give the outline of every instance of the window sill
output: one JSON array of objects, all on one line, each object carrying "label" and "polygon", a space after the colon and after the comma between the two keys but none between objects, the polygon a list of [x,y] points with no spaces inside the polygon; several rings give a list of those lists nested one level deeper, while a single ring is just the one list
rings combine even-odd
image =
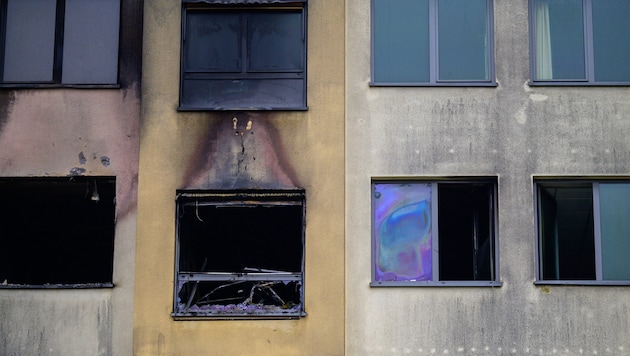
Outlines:
[{"label": "window sill", "polygon": [[499,85],[495,82],[450,82],[428,83],[420,82],[422,83],[409,82],[411,83],[401,83],[393,82],[395,83],[385,82],[374,82],[370,81],[369,86],[372,87],[496,87]]},{"label": "window sill", "polygon": [[196,321],[233,320],[298,320],[308,315],[303,311],[300,313],[283,313],[251,314],[218,314],[196,313],[171,313],[171,315],[175,321]]},{"label": "window sill", "polygon": [[120,84],[29,84],[21,83],[19,84],[0,84],[0,89],[10,90],[23,89],[119,89],[121,88]]},{"label": "window sill", "polygon": [[535,281],[533,285],[538,285],[542,286],[546,285],[571,286],[630,286],[630,281],[606,281],[584,280],[552,280],[550,281]]},{"label": "window sill", "polygon": [[370,283],[370,287],[502,287],[502,281],[437,281],[439,282],[431,281],[390,281],[374,282],[374,281]]},{"label": "window sill", "polygon": [[114,288],[114,283],[86,283],[84,284],[55,284],[33,285],[11,284],[0,284],[0,289],[101,289]]},{"label": "window sill", "polygon": [[203,107],[183,106],[179,106],[176,110],[181,112],[202,111],[308,111],[308,106],[302,107],[277,108],[271,107],[272,108],[256,107],[233,107],[235,108],[227,107]]},{"label": "window sill", "polygon": [[540,87],[547,86],[560,86],[567,87],[565,86],[580,87],[612,87],[616,86],[619,87],[626,86],[630,86],[630,82],[586,82],[564,81],[530,81],[528,85],[533,87],[540,86]]}]

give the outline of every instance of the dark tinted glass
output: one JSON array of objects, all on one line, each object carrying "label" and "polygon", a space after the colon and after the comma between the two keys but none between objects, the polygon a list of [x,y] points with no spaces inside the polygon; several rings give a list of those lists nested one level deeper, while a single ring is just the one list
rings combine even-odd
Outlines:
[{"label": "dark tinted glass", "polygon": [[429,70],[430,66],[429,59],[429,17],[428,0],[399,0],[395,1],[383,0],[374,0],[373,17],[373,78],[375,82],[426,82],[430,81]]},{"label": "dark tinted glass", "polygon": [[187,71],[234,72],[240,72],[241,70],[242,15],[238,13],[216,12],[197,12],[189,11],[186,18],[187,26],[185,53],[185,66]]},{"label": "dark tinted glass", "polygon": [[266,71],[270,72],[279,71],[303,71],[302,48],[303,35],[302,26],[301,12],[291,12],[275,13],[261,12],[249,14],[248,23],[249,71]]}]

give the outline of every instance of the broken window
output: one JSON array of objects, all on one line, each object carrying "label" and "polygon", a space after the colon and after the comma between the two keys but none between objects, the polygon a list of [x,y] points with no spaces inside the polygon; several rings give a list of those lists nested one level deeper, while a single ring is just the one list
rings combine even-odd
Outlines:
[{"label": "broken window", "polygon": [[297,318],[304,315],[303,269],[304,265],[304,229],[305,199],[303,191],[178,191],[177,203],[176,285],[174,299],[174,317],[194,317],[241,318],[256,317],[279,318]]},{"label": "broken window", "polygon": [[0,244],[0,288],[69,288],[112,287],[112,281],[115,219],[115,177],[85,177],[8,178],[0,178],[0,203],[2,210],[0,217]]},{"label": "broken window", "polygon": [[496,179],[476,179],[433,182],[421,181],[383,181],[373,182],[373,286],[402,285],[499,285],[496,240]]}]

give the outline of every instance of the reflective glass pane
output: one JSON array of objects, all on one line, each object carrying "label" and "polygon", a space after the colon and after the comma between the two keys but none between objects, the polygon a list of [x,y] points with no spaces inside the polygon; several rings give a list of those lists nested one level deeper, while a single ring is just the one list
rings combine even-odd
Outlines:
[{"label": "reflective glass pane", "polygon": [[62,83],[79,84],[112,84],[117,83],[118,71],[118,48],[119,28],[120,0],[66,0],[64,31],[64,51],[62,73]]},{"label": "reflective glass pane", "polygon": [[602,259],[602,275],[604,280],[630,280],[630,184],[612,183],[600,183],[600,209],[601,231]]},{"label": "reflective glass pane", "polygon": [[187,16],[187,29],[185,46],[185,71],[236,72],[241,72],[241,57],[242,19],[240,14],[224,12],[196,12],[188,11]]},{"label": "reflective glass pane", "polygon": [[592,280],[596,279],[595,263],[594,234],[592,188],[590,183],[583,184],[566,184],[562,185],[540,184],[539,207],[539,227],[542,270],[542,276],[544,280]]},{"label": "reflective glass pane", "polygon": [[488,17],[486,0],[438,0],[438,38],[439,60],[439,80],[488,80],[488,33],[487,29]]},{"label": "reflective glass pane", "polygon": [[53,77],[54,46],[55,42],[56,0],[9,0],[7,6],[6,34],[4,67],[4,81],[15,82],[39,82],[52,81]]},{"label": "reflective glass pane", "polygon": [[550,2],[550,21],[552,52],[553,79],[581,79],[586,78],[585,69],[585,49],[582,0],[554,0]]},{"label": "reflective glass pane", "polygon": [[428,0],[373,0],[373,7],[373,81],[378,82],[428,82],[430,78],[429,73],[429,33]]},{"label": "reflective glass pane", "polygon": [[432,243],[431,220],[431,184],[375,184],[373,195],[373,237],[374,275],[375,281],[411,281],[432,280]]},{"label": "reflective glass pane", "polygon": [[301,12],[296,12],[270,13],[267,12],[263,13],[251,13],[248,19],[249,71],[264,71],[268,72],[281,71],[302,71],[303,67],[302,46],[303,48],[302,17]]},{"label": "reflective glass pane", "polygon": [[595,81],[630,81],[630,1],[626,0],[607,0],[603,1],[593,1],[592,9],[593,15],[593,36],[595,76]]}]

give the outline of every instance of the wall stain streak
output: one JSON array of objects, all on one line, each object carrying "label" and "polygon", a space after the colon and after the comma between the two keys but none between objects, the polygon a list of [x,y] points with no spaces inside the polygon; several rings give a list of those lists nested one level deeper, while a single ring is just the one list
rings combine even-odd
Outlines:
[{"label": "wall stain streak", "polygon": [[286,159],[285,152],[276,128],[271,124],[267,113],[225,113],[217,116],[209,129],[205,140],[198,149],[186,174],[184,188],[189,189],[293,189],[298,188],[295,172]]}]

